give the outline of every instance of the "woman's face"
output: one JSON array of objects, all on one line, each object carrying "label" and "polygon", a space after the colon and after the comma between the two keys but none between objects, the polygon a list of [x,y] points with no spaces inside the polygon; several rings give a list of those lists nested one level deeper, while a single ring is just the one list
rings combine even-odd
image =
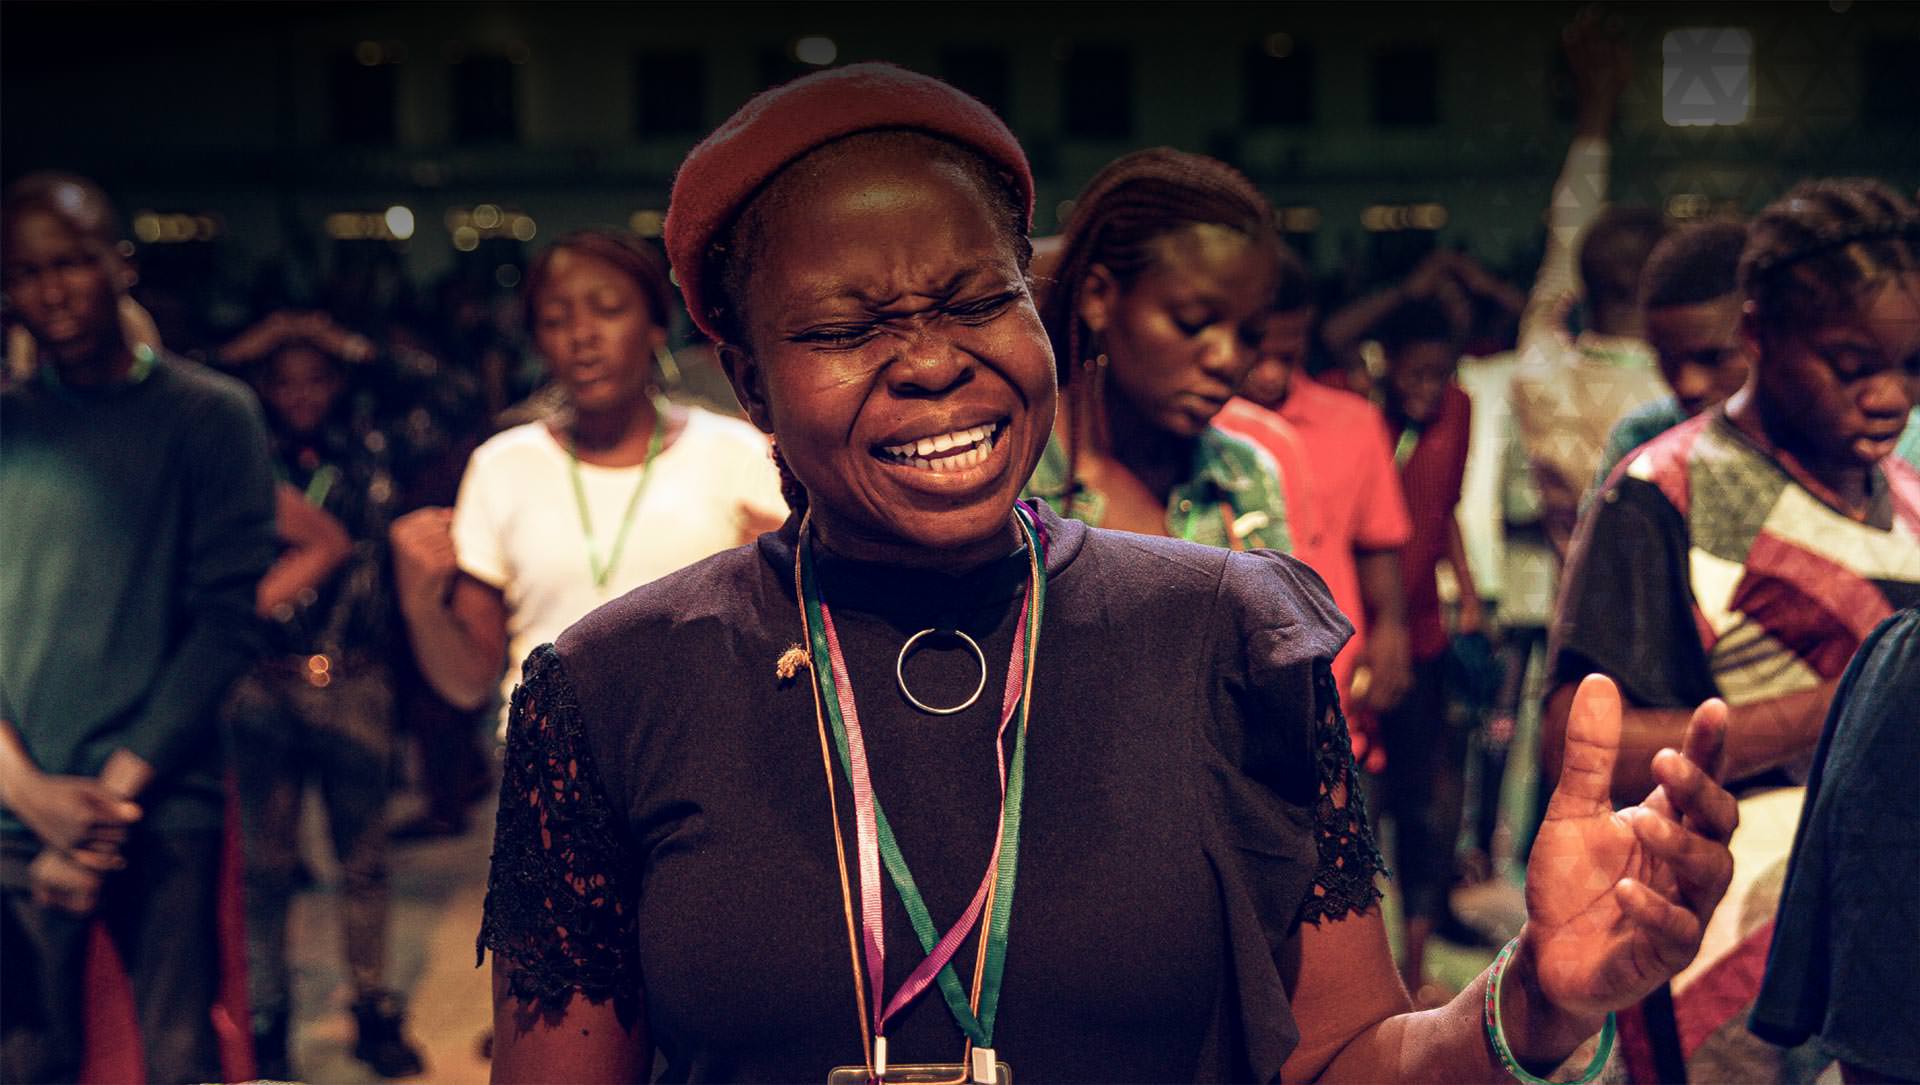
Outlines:
[{"label": "woman's face", "polygon": [[897,143],[863,143],[829,151],[819,168],[783,180],[782,198],[760,214],[758,248],[741,305],[749,343],[722,348],[729,375],[755,423],[774,434],[790,468],[808,492],[814,521],[830,544],[844,553],[921,563],[971,556],[1007,545],[1011,506],[1038,460],[1052,425],[1056,389],[1052,354],[1001,212],[959,166]]},{"label": "woman's face", "polygon": [[1914,401],[1915,374],[1920,373],[1920,272],[1907,272],[1880,280],[1858,296],[1852,316],[1837,318],[1805,332],[1789,332],[1769,340],[1755,369],[1755,385],[1771,416],[1793,428],[1801,439],[1800,454],[1834,466],[1868,466],[1890,454],[1898,443]]},{"label": "woman's face", "polygon": [[562,248],[553,253],[544,278],[529,300],[533,309],[535,342],[553,378],[562,384],[576,410],[592,413],[627,408],[641,401],[647,393],[653,357],[665,340],[665,329],[657,325],[637,282],[613,264],[581,251]]},{"label": "woman's face", "polygon": [[1111,386],[1139,415],[1158,428],[1185,438],[1199,435],[1240,386],[1257,357],[1275,277],[1273,252],[1232,228],[1197,223],[1155,240],[1156,259],[1130,286],[1122,288],[1106,267],[1095,265],[1082,288],[1080,314],[1108,359]]}]

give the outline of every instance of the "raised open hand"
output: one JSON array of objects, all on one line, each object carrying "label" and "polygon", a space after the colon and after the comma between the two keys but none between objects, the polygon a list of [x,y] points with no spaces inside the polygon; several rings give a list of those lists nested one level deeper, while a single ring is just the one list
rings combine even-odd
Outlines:
[{"label": "raised open hand", "polygon": [[1715,781],[1726,725],[1726,705],[1715,699],[1702,704],[1689,721],[1684,754],[1667,748],[1656,755],[1651,769],[1659,785],[1644,803],[1615,812],[1608,797],[1620,740],[1621,701],[1611,680],[1592,674],[1578,687],[1568,723],[1563,771],[1528,861],[1526,931],[1542,994],[1557,1007],[1572,1013],[1598,1014],[1632,1005],[1688,964],[1698,950],[1705,924],[1729,885],[1733,862],[1726,844],[1738,820],[1734,798]]}]

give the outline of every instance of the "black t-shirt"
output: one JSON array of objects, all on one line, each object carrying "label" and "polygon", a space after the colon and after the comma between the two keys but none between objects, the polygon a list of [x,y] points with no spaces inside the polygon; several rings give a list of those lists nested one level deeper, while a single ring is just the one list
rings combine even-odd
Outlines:
[{"label": "black t-shirt", "polygon": [[1901,1080],[1920,1080],[1920,1005],[1913,993],[1914,972],[1920,968],[1920,796],[1912,785],[1913,770],[1920,765],[1920,729],[1915,729],[1915,703],[1920,701],[1920,610],[1909,606],[1880,625],[1862,646],[1841,681],[1818,746],[1776,920],[1762,987],[1750,1019],[1751,1031],[1777,1044],[1796,1045],[1815,1035],[1829,1055]]},{"label": "black t-shirt", "polygon": [[[1041,509],[1049,581],[1028,739],[1023,833],[995,1048],[1022,1081],[1274,1079],[1297,1038],[1275,957],[1300,923],[1371,906],[1380,862],[1361,805],[1328,662],[1350,632],[1316,575],[1295,560],[1086,528]],[[790,540],[768,536],[653,583],[597,611],[530,659],[515,701],[482,945],[509,961],[518,998],[560,1005],[577,990],[633,1013],[642,986],[649,1033],[667,1061],[666,1080],[813,1080],[863,1060],[827,788],[830,773],[852,863],[852,803],[837,765],[824,762],[807,671],[782,682],[774,664],[801,636]],[[893,665],[904,639],[926,626],[961,627],[985,650],[989,692],[1003,689],[1027,565],[1018,553],[959,577],[848,561],[817,548],[818,575],[851,673],[876,791],[936,923],[943,931],[964,908],[987,865],[999,808],[993,743],[1001,701],[991,694],[961,715],[935,718],[912,709],[897,691]],[[891,1062],[955,1062],[965,1039],[935,991],[906,1009],[888,1029]],[[932,704],[959,701],[978,679],[971,654],[916,655],[915,691]],[[892,887],[885,888],[888,994],[923,956]],[[973,939],[955,962],[963,978],[972,972]]]}]

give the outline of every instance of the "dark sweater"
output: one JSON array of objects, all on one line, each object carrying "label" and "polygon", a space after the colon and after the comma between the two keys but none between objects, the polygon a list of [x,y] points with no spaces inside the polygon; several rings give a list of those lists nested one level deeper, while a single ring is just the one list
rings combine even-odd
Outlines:
[{"label": "dark sweater", "polygon": [[[156,779],[142,798],[146,825],[175,830],[217,825],[221,816],[223,752],[215,721],[219,697],[261,646],[253,605],[257,582],[275,556],[273,486],[266,430],[257,405],[245,386],[194,363],[167,357],[142,380],[95,392],[33,381],[0,394],[0,647],[0,712],[17,729],[34,763],[49,773],[95,775],[115,748],[126,747],[155,766]],[[12,815],[0,811],[0,832],[26,832]]]}]

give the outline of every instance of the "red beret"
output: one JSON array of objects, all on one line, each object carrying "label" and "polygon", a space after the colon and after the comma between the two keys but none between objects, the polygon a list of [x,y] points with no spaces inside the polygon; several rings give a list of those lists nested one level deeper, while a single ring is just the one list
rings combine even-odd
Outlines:
[{"label": "red beret", "polygon": [[921,130],[967,146],[1012,175],[1024,204],[1029,228],[1034,199],[1032,178],[1026,157],[1015,136],[987,106],[944,82],[888,64],[862,63],[811,74],[755,96],[690,152],[676,174],[664,227],[665,248],[691,318],[713,340],[722,338],[713,323],[704,276],[706,251],[763,185],[789,163],[819,146],[854,133],[884,129]]}]

